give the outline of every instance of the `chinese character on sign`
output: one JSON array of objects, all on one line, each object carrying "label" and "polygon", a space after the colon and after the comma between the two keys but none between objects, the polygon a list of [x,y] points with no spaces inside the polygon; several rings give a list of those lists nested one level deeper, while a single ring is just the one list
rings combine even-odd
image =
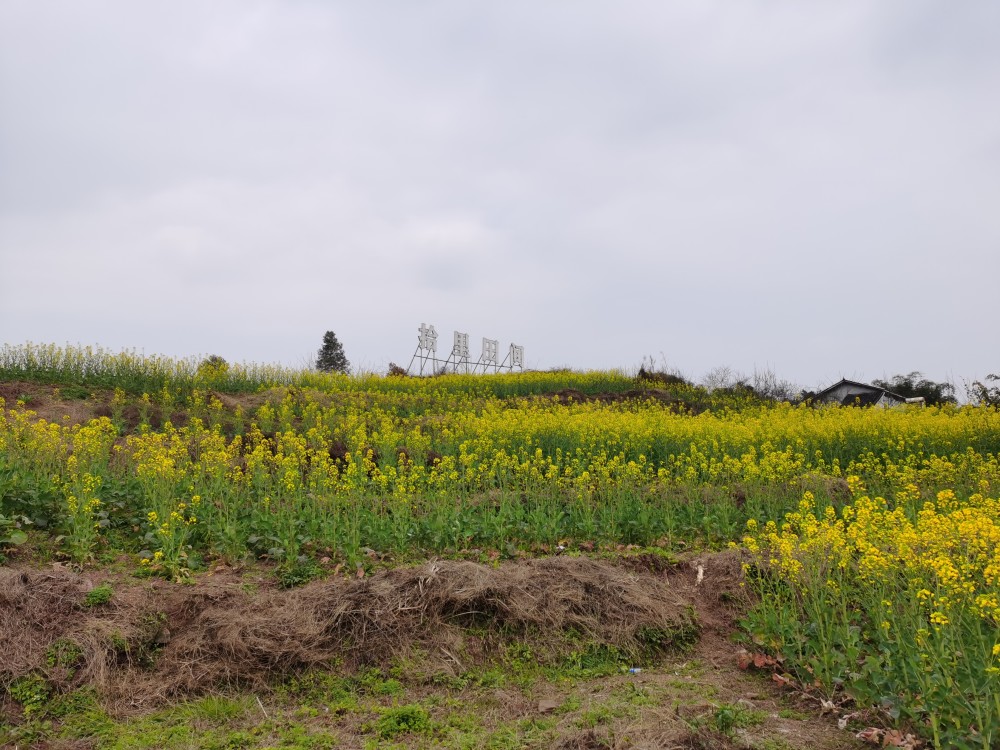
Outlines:
[{"label": "chinese character on sign", "polygon": [[418,345],[421,350],[436,352],[436,344],[437,334],[433,325],[427,326],[422,323],[419,329]]},{"label": "chinese character on sign", "polygon": [[454,335],[453,355],[458,358],[462,358],[467,359],[469,356],[469,335],[466,333],[461,333],[455,330]]},{"label": "chinese character on sign", "polygon": [[482,343],[483,352],[481,358],[483,363],[491,363],[495,364],[497,360],[498,350],[498,341],[485,338],[483,338]]},{"label": "chinese character on sign", "polygon": [[523,367],[524,351],[523,346],[517,346],[511,343],[510,348],[511,367]]}]

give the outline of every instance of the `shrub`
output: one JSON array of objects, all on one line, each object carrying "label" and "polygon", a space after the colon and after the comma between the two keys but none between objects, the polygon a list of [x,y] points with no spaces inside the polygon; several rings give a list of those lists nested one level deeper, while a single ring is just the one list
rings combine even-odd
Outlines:
[{"label": "shrub", "polygon": [[387,375],[389,377],[407,377],[408,374],[407,370],[394,362],[390,362],[389,365]]},{"label": "shrub", "polygon": [[427,732],[431,726],[430,717],[425,709],[416,705],[404,705],[388,709],[380,718],[375,727],[377,734],[384,739],[391,738],[407,732]]}]

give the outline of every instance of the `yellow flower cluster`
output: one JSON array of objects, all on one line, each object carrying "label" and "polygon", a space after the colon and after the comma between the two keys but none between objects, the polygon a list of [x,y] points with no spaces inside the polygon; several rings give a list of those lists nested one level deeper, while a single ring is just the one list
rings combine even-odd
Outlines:
[{"label": "yellow flower cluster", "polygon": [[[258,517],[252,532],[249,521],[266,497],[274,511],[312,518],[313,532],[335,528],[323,519],[334,506],[387,517],[393,504],[405,503],[416,519],[440,502],[495,496],[549,501],[579,510],[633,507],[633,501],[662,506],[680,495],[698,498],[706,487],[718,497],[738,497],[746,508],[724,510],[727,538],[749,515],[777,517],[767,498],[777,496],[783,511],[788,498],[808,489],[823,499],[849,491],[857,498],[846,515],[816,511],[811,493],[781,526],[767,527],[770,559],[793,575],[801,573],[808,549],[822,550],[823,566],[843,569],[850,564],[865,580],[877,580],[897,564],[897,526],[921,523],[912,509],[945,485],[990,496],[1000,483],[996,446],[1000,440],[1000,411],[984,408],[872,410],[758,405],[693,414],[677,402],[580,398],[578,391],[635,386],[625,375],[528,373],[514,377],[449,376],[436,379],[315,376],[316,388],[285,387],[247,401],[247,409],[225,411],[218,395],[199,389],[182,393],[165,380],[145,390],[138,409],[158,409],[161,420],[183,411],[184,421],[119,436],[122,422],[103,418],[75,426],[48,423],[29,410],[0,408],[1,459],[46,490],[67,491],[66,516],[79,515],[84,475],[96,477],[143,513],[153,510],[165,524],[177,509],[177,497],[203,496],[195,537],[236,550],[249,537],[281,536]],[[23,354],[47,366],[92,369],[91,357],[125,373],[133,363],[90,352],[72,354],[29,348]],[[935,565],[937,578],[965,580],[962,568],[947,569],[946,558]],[[112,409],[122,410],[130,398],[120,386],[112,397]],[[80,516],[114,513],[107,502]],[[894,502],[893,507],[865,489],[873,486]],[[126,518],[102,518],[102,522],[123,528]],[[551,397],[557,387],[573,387],[573,394]],[[985,611],[992,605],[988,596],[975,605]],[[657,533],[673,533],[668,519]],[[634,523],[640,537],[646,521]]]},{"label": "yellow flower cluster", "polygon": [[[828,586],[839,586],[837,571],[845,571],[863,585],[879,586],[892,577],[904,579],[915,600],[928,611],[929,622],[936,627],[948,624],[953,609],[968,610],[995,625],[1000,625],[1000,501],[977,493],[961,501],[952,490],[941,490],[934,501],[925,502],[914,518],[909,518],[901,505],[891,509],[883,498],[860,495],[838,515],[830,506],[818,512],[812,493],[806,493],[797,511],[789,514],[780,526],[771,521],[762,529],[751,521],[744,542],[749,551],[795,582],[815,581],[818,576],[826,576]],[[859,479],[850,482],[855,489],[863,489]]]}]

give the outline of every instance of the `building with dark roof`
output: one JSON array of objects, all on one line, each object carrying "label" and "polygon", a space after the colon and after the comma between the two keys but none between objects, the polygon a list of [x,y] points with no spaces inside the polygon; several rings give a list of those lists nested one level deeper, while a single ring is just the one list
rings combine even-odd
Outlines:
[{"label": "building with dark roof", "polygon": [[844,379],[817,393],[812,399],[814,403],[835,403],[847,406],[875,406],[888,407],[900,405],[907,403],[922,403],[924,398],[910,399],[880,387],[849,380]]}]

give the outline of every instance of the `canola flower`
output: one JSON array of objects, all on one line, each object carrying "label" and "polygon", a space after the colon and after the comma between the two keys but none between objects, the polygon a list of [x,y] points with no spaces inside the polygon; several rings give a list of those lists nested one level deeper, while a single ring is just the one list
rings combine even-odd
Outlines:
[{"label": "canola flower", "polygon": [[[186,410],[184,427],[166,422],[156,431],[146,421],[132,434],[121,435],[122,425],[105,417],[77,427],[48,423],[25,409],[0,409],[1,459],[46,492],[60,489],[87,470],[109,488],[139,483],[139,492],[127,490],[130,506],[169,515],[174,498],[189,493],[209,498],[196,541],[212,552],[238,556],[262,548],[249,540],[288,535],[342,546],[345,533],[362,545],[363,524],[373,538],[390,532],[398,544],[490,544],[509,539],[515,526],[530,538],[587,537],[643,542],[699,533],[718,543],[735,537],[746,518],[777,519],[799,487],[830,497],[853,474],[886,491],[899,508],[915,508],[919,498],[944,486],[982,489],[1000,483],[1000,419],[994,409],[865,410],[759,406],[694,414],[664,406],[657,401],[610,403],[527,397],[497,398],[501,383],[516,382],[527,391],[560,382],[547,372],[517,378],[454,376],[436,379],[352,378],[323,381],[328,390],[284,389],[252,410],[224,412],[219,397],[196,388],[187,399],[168,387],[142,393],[139,409]],[[702,509],[689,498],[698,486],[725,498],[734,487],[747,499],[744,509],[720,501]],[[276,531],[259,505],[264,495],[275,499],[274,508],[297,515],[295,530]],[[479,517],[482,502],[453,504],[455,498],[496,497],[501,519]],[[617,382],[613,376],[577,375],[579,390]],[[875,577],[892,562],[873,553],[865,558],[868,576]],[[447,523],[469,526],[446,535],[427,525]],[[105,505],[111,525],[123,524],[114,507]]]},{"label": "canola flower", "polygon": [[156,511],[149,511],[146,518],[150,531],[145,538],[160,548],[149,554],[140,557],[140,566],[153,572],[162,572],[174,580],[182,580],[190,575],[190,570],[186,562],[191,549],[189,541],[194,527],[197,523],[201,499],[200,495],[193,495],[189,501],[179,501],[166,513],[162,516]]},{"label": "canola flower", "polygon": [[[398,555],[587,542],[616,544],[719,545],[745,537],[772,606],[756,614],[753,637],[779,651],[830,690],[842,685],[870,704],[885,698],[885,674],[892,678],[893,710],[924,727],[936,743],[972,729],[980,740],[1000,715],[995,680],[1000,676],[998,514],[1000,412],[991,408],[820,409],[712,399],[682,385],[673,391],[680,406],[660,400],[588,400],[588,394],[615,394],[634,388],[636,382],[622,373],[531,373],[497,376],[448,376],[432,379],[329,375],[232,366],[199,373],[197,363],[81,349],[29,345],[0,349],[0,375],[50,383],[83,382],[111,390],[111,415],[77,425],[42,420],[25,405],[0,403],[0,482],[7,482],[0,514],[21,516],[60,534],[71,556],[85,563],[99,548],[136,553],[144,570],[182,580],[199,557],[262,556],[288,567],[321,555],[358,563],[367,548]],[[223,394],[264,390],[234,407]]]},{"label": "canola flower", "polygon": [[[781,523],[748,524],[744,544],[769,577],[755,579],[763,598],[751,618],[758,633],[787,655],[809,680],[815,677],[829,690],[841,684],[863,704],[883,700],[872,687],[901,698],[895,710],[925,729],[937,748],[959,742],[990,749],[999,738],[1000,716],[1000,500],[977,492],[963,498],[949,488],[938,491],[933,500],[924,500],[915,513],[866,493],[860,477],[849,480],[857,496],[838,513],[833,507],[819,508],[810,492]],[[897,496],[913,500],[917,493],[913,485],[902,488]]]}]

